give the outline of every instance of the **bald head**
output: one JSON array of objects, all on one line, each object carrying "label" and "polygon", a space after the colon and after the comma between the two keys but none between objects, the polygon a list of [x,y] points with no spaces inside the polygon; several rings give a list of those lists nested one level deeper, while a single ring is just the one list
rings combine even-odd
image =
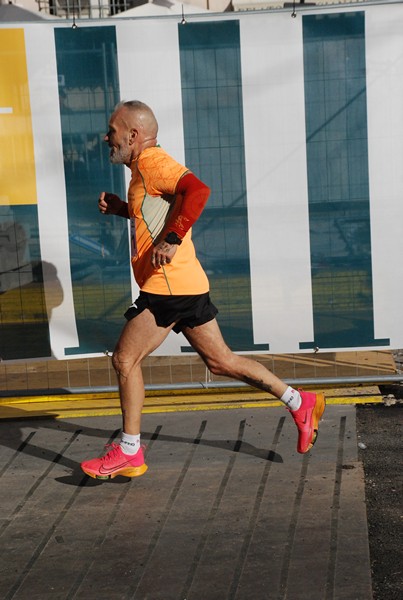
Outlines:
[{"label": "bald head", "polygon": [[129,166],[132,160],[136,158],[143,150],[149,147],[155,146],[157,142],[158,124],[154,114],[150,107],[141,101],[134,100],[130,101],[121,102],[116,106],[109,123],[109,130],[105,138],[111,148],[110,153],[110,159],[112,163],[125,164]]},{"label": "bald head", "polygon": [[128,101],[120,102],[115,108],[115,113],[119,112],[122,118],[126,120],[129,127],[136,127],[142,131],[144,136],[151,139],[156,139],[158,131],[158,124],[155,115],[149,106],[142,102],[137,100]]}]

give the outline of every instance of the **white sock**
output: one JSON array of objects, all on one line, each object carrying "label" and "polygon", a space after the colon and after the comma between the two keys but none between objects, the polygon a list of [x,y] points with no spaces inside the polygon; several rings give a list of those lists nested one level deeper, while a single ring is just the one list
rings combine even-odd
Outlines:
[{"label": "white sock", "polygon": [[120,441],[120,446],[124,454],[132,455],[136,454],[140,447],[140,434],[132,435],[122,432],[121,443]]},{"label": "white sock", "polygon": [[294,411],[299,409],[301,405],[302,400],[299,392],[295,390],[289,386],[281,398],[281,400],[290,410]]}]

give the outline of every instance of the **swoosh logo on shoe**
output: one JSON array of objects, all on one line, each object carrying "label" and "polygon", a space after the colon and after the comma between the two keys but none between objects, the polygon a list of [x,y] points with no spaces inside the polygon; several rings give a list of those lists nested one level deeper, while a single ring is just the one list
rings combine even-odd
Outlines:
[{"label": "swoosh logo on shoe", "polygon": [[104,468],[104,466],[102,464],[99,468],[99,472],[105,474],[107,474],[114,471],[124,467],[130,464],[130,461],[125,461],[125,462],[121,464],[108,469],[109,468]]},{"label": "swoosh logo on shoe", "polygon": [[302,421],[302,422],[304,425],[308,423],[308,413],[306,410],[304,418]]},{"label": "swoosh logo on shoe", "polygon": [[303,424],[308,424],[312,416],[313,410],[307,409],[309,410],[306,410],[303,422]]}]

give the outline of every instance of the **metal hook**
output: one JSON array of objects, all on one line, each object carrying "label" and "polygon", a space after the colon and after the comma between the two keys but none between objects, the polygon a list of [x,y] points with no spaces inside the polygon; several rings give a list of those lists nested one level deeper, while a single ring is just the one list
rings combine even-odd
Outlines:
[{"label": "metal hook", "polygon": [[185,18],[184,9],[184,7],[182,3],[182,14],[181,25],[185,25],[187,22]]}]

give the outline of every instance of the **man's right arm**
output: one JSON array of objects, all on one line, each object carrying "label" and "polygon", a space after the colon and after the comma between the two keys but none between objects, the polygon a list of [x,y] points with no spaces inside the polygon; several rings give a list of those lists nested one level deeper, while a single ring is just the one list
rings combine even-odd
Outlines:
[{"label": "man's right arm", "polygon": [[128,205],[125,201],[121,200],[118,195],[107,192],[101,192],[98,202],[98,207],[100,212],[104,214],[111,214],[123,217],[129,219]]}]

